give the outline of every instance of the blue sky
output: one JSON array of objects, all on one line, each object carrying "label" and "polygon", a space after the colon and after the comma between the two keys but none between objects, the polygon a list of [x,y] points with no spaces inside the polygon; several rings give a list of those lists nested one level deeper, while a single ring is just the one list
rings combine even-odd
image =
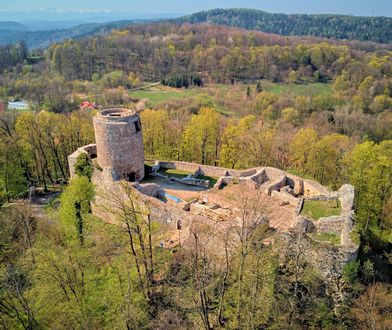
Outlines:
[{"label": "blue sky", "polygon": [[379,15],[392,17],[392,0],[146,0],[142,1],[138,0],[36,0],[20,0],[14,1],[4,0],[0,0],[0,11],[6,11],[33,10],[47,8],[55,8],[69,10],[124,11],[130,12],[157,13],[190,13],[206,9],[215,8],[227,8],[232,7],[255,8],[262,9],[269,12],[298,13],[334,13],[360,15],[379,16]]}]

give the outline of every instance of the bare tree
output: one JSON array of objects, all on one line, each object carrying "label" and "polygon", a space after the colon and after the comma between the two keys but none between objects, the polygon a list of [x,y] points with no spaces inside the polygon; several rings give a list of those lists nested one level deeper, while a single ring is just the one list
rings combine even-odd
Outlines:
[{"label": "bare tree", "polygon": [[203,242],[206,238],[202,238],[199,230],[195,226],[191,231],[192,248],[191,251],[191,263],[190,267],[192,274],[192,283],[194,288],[197,293],[197,298],[193,298],[194,302],[197,307],[198,312],[201,318],[205,329],[208,330],[212,329],[210,317],[211,306],[210,305],[211,300],[208,291],[211,279],[211,275],[212,261],[208,254],[205,242]]},{"label": "bare tree", "polygon": [[138,275],[140,287],[148,301],[152,304],[153,300],[154,272],[153,244],[152,231],[152,220],[148,206],[144,204],[139,200],[135,189],[125,182],[122,182],[120,188],[106,195],[102,208],[119,220],[121,224],[121,228],[126,234],[128,238],[128,242]]},{"label": "bare tree", "polygon": [[262,191],[257,190],[253,193],[245,192],[240,197],[240,207],[238,210],[238,218],[234,226],[234,230],[239,240],[239,257],[237,273],[237,287],[238,285],[237,293],[236,306],[237,312],[236,310],[237,328],[243,328],[243,315],[242,310],[244,302],[244,274],[247,260],[252,239],[259,229],[262,229],[265,233],[268,228],[268,221],[263,212]]}]

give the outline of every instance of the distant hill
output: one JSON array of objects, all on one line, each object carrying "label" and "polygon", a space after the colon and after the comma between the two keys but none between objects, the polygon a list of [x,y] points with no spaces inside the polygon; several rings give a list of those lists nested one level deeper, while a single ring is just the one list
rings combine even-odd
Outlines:
[{"label": "distant hill", "polygon": [[23,31],[28,30],[28,27],[22,24],[16,22],[10,21],[0,21],[0,30],[8,30]]},{"label": "distant hill", "polygon": [[212,10],[199,12],[191,15],[176,19],[177,22],[202,23],[208,23],[261,31],[271,33],[284,35],[307,36],[314,36],[326,38],[345,39],[367,41],[372,41],[382,43],[392,43],[392,18],[382,17],[364,17],[337,15],[317,15],[295,14],[293,15],[268,13],[260,10],[250,9],[214,9]]},{"label": "distant hill", "polygon": [[[201,23],[207,23],[260,31],[289,36],[313,36],[323,38],[343,39],[375,42],[379,43],[392,44],[392,18],[382,17],[364,17],[337,15],[275,14],[253,9],[213,9],[178,18],[166,19],[171,22],[196,24]],[[6,21],[0,22],[0,46],[12,44],[23,40],[30,49],[47,47],[51,43],[71,38],[76,39],[109,32],[113,29],[121,29],[130,24],[143,23],[150,23],[162,19],[131,19],[100,23],[89,23],[66,27],[72,21],[60,22],[64,28],[50,28],[51,22],[33,22],[35,26],[50,27],[37,32],[34,27],[27,26],[16,22]]]},{"label": "distant hill", "polygon": [[120,21],[104,23],[98,23],[84,24],[66,29],[62,29],[39,31],[31,31],[11,30],[0,28],[0,45],[4,45],[13,44],[19,41],[24,41],[30,49],[47,47],[51,42],[59,42],[66,39],[72,38],[76,39],[98,34],[103,34],[115,29],[119,29],[131,24],[143,22],[143,20],[127,20],[123,21]]}]

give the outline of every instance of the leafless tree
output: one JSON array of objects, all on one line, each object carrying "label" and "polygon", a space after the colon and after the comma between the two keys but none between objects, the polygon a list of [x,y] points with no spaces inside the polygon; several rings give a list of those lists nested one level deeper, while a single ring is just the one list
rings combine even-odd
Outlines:
[{"label": "leafless tree", "polygon": [[138,275],[140,287],[148,301],[152,303],[153,296],[154,276],[153,242],[152,233],[152,221],[150,212],[148,206],[142,203],[138,198],[136,190],[124,181],[119,188],[105,195],[105,200],[101,206],[105,211],[115,217],[116,220],[119,221],[120,227],[126,234],[128,238],[128,242]]}]

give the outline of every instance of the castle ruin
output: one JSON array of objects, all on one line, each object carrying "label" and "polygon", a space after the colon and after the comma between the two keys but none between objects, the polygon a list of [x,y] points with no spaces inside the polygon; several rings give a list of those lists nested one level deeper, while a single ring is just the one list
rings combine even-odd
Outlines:
[{"label": "castle ruin", "polygon": [[[267,240],[266,244],[274,243],[274,237],[278,235],[287,242],[288,250],[286,255],[290,255],[290,246],[294,246],[298,232],[309,240],[309,258],[322,273],[325,278],[341,277],[344,265],[356,259],[359,245],[353,241],[351,233],[354,225],[354,188],[350,185],[344,185],[337,191],[332,191],[313,180],[304,179],[282,170],[270,167],[261,167],[244,170],[231,169],[177,161],[155,161],[145,165],[142,134],[142,127],[138,113],[127,109],[108,109],[100,112],[93,118],[96,143],[82,147],[68,157],[70,172],[73,177],[77,157],[84,152],[92,161],[94,168],[93,182],[95,186],[96,196],[92,208],[95,215],[109,222],[116,222],[107,211],[111,206],[107,196],[120,193],[125,184],[133,188],[140,201],[148,206],[154,219],[160,223],[162,228],[160,237],[167,237],[160,242],[161,247],[171,248],[179,244],[185,246],[192,227],[200,225],[210,228],[211,237],[220,234],[231,240],[235,246],[235,236],[227,230],[240,222],[241,196],[256,196],[262,213],[273,233]],[[301,214],[302,207],[308,200],[327,200],[334,201],[341,206],[341,215],[314,219],[310,219]],[[340,244],[312,241],[312,237],[321,233],[333,234],[338,240]],[[188,173],[184,178],[170,177],[172,170],[183,173]],[[212,249],[219,250],[219,244],[211,238]],[[180,222],[181,238],[177,233]],[[311,248],[315,244],[319,245],[317,249]]]}]

